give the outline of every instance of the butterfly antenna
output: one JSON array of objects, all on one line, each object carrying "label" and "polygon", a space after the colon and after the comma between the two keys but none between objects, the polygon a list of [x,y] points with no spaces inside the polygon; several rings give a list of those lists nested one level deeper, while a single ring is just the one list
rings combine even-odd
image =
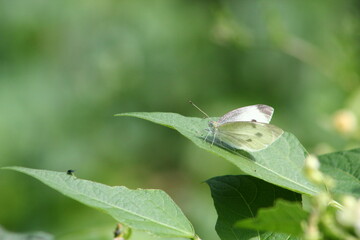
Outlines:
[{"label": "butterfly antenna", "polygon": [[210,118],[207,114],[196,105],[190,100],[189,99],[189,103],[192,105],[202,113],[208,118]]}]

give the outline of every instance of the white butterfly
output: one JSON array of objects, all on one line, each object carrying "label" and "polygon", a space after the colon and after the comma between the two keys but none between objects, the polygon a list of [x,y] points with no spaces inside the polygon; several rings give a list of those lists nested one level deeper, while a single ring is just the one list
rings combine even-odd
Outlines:
[{"label": "white butterfly", "polygon": [[213,136],[212,141],[212,145],[217,140],[235,149],[240,149],[252,152],[258,151],[266,148],[276,140],[283,134],[283,130],[269,123],[272,117],[274,110],[272,107],[266,105],[258,104],[236,109],[227,113],[217,121],[209,121],[210,132]]}]

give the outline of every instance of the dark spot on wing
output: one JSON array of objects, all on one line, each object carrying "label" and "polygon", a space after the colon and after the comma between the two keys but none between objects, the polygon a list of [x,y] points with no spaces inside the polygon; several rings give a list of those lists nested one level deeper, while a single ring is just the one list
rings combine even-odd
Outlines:
[{"label": "dark spot on wing", "polygon": [[267,115],[271,116],[273,112],[273,108],[269,106],[261,104],[258,105],[258,110],[263,113]]},{"label": "dark spot on wing", "polygon": [[252,119],[251,122],[258,122],[254,119]]},{"label": "dark spot on wing", "polygon": [[249,142],[252,142],[252,139],[248,139],[245,141]]},{"label": "dark spot on wing", "polygon": [[255,134],[257,137],[262,137],[264,135],[262,133],[258,132]]}]

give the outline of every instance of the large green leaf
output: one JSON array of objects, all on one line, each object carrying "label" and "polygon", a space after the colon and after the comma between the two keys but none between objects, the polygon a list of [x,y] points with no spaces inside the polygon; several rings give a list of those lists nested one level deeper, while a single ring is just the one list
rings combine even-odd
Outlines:
[{"label": "large green leaf", "polygon": [[264,231],[269,231],[286,233],[291,234],[297,236],[301,236],[303,231],[301,225],[302,222],[307,220],[309,214],[303,210],[300,203],[284,201],[285,200],[278,200],[273,208],[268,208],[260,209],[256,217],[239,221],[236,224],[237,227],[257,230]]},{"label": "large green leaf", "polygon": [[225,176],[213,178],[207,181],[210,187],[212,196],[218,215],[218,219],[216,225],[217,232],[222,240],[227,240],[270,239],[298,239],[288,234],[269,232],[261,232],[257,230],[242,229],[235,227],[235,223],[240,220],[250,218],[254,218],[260,208],[271,207],[276,199],[286,199],[290,201],[299,201],[301,198],[300,194],[281,188],[251,176],[240,175],[238,176]]},{"label": "large green leaf", "polygon": [[47,233],[43,232],[35,232],[23,233],[19,233],[11,232],[7,231],[0,226],[0,240],[53,240],[54,238],[53,236]]},{"label": "large green leaf", "polygon": [[318,187],[308,181],[303,175],[302,170],[306,153],[303,147],[295,137],[291,134],[286,132],[276,141],[272,145],[265,149],[257,152],[248,153],[243,151],[231,151],[206,142],[203,137],[206,132],[205,130],[208,126],[208,120],[198,118],[186,117],[173,113],[122,113],[115,116],[129,116],[143,119],[175,129],[183,135],[191,140],[198,146],[206,150],[222,157],[239,167],[243,172],[279,186],[304,194],[313,195],[319,191]]},{"label": "large green leaf", "polygon": [[321,167],[320,170],[331,177],[336,180],[336,185],[333,191],[337,194],[349,194],[359,198],[360,196],[360,149],[355,149],[353,150],[331,153],[319,156],[319,159],[321,163]]},{"label": "large green leaf", "polygon": [[166,193],[160,190],[152,189],[147,190],[143,189],[132,190],[122,186],[117,186],[113,187],[90,181],[81,179],[68,175],[64,172],[59,172],[18,167],[6,167],[2,169],[8,169],[22,172],[35,178],[65,195],[91,207],[98,209],[110,215],[119,222],[129,226],[131,228],[150,232],[159,236],[193,238],[195,237],[194,229],[191,224],[180,209]]}]

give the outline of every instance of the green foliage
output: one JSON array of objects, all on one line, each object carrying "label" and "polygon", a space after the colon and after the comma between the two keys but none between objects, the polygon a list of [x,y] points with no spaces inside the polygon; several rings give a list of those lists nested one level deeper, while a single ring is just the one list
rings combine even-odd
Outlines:
[{"label": "green foliage", "polygon": [[[259,209],[272,206],[276,199],[286,199],[290,201],[300,201],[300,195],[288,190],[284,189],[250,176],[224,176],[213,178],[207,181],[210,187],[213,200],[218,214],[218,218],[216,226],[217,231],[222,240],[242,239],[250,239],[256,237],[260,239],[267,239],[270,235],[275,239],[289,239],[290,234],[284,234],[272,232],[272,230],[279,230],[272,228],[273,229],[268,228],[269,231],[265,232],[258,232],[265,229],[259,226],[255,228],[253,227],[249,227],[250,230],[236,228],[235,223],[241,219],[254,218],[256,215]],[[292,237],[290,239],[296,239]]]},{"label": "green foliage", "polygon": [[292,203],[285,201],[280,200],[276,202],[274,207],[260,210],[255,218],[243,220],[236,223],[236,227],[251,229],[266,231],[279,232],[290,234],[294,236],[300,236],[303,234],[303,230],[301,226],[301,223],[307,220],[309,214],[303,210],[300,203]]},{"label": "green foliage", "polygon": [[[144,119],[176,130],[200,147],[227,160],[249,175],[215,177],[207,180],[218,215],[216,230],[222,240],[230,240],[234,239],[245,240],[254,238],[263,239],[299,239],[305,232],[307,239],[312,239],[311,234],[307,229],[322,229],[324,236],[340,238],[344,236],[352,236],[335,219],[336,209],[328,206],[328,202],[335,202],[326,191],[330,191],[338,195],[348,194],[359,197],[360,181],[360,166],[358,162],[360,155],[360,149],[328,154],[320,156],[322,174],[318,168],[318,160],[314,157],[307,157],[306,151],[295,137],[291,134],[286,132],[276,141],[266,149],[254,152],[239,151],[205,141],[204,137],[209,119],[191,118],[172,113],[123,113],[115,116],[129,116]],[[194,230],[192,225],[179,208],[166,193],[160,190],[147,190],[143,189],[131,190],[122,186],[112,187],[78,178],[65,172],[57,172],[18,167],[5,167],[31,176],[69,197],[108,214],[121,223],[133,229],[150,232],[158,236],[178,238],[199,239]],[[301,199],[301,193],[305,198],[312,197],[311,201],[307,208],[310,212],[303,210],[300,203]],[[332,179],[340,184],[333,188]],[[352,204],[351,208],[356,208],[356,204]],[[304,167],[309,170],[304,173]],[[325,175],[331,175],[331,179]]]},{"label": "green foliage", "polygon": [[64,172],[58,172],[25,168],[21,167],[6,167],[2,169],[14,170],[31,176],[41,181],[47,185],[69,197],[89,206],[100,210],[108,214],[118,221],[134,229],[147,231],[162,237],[174,237],[195,238],[194,230],[191,224],[187,219],[179,208],[166,193],[160,190],[146,190],[142,189],[132,190],[122,186],[112,187],[90,181],[84,180],[68,175]]},{"label": "green foliage", "polygon": [[321,167],[320,170],[324,173],[332,177],[336,182],[335,187],[331,190],[336,194],[347,194],[352,195],[358,198],[360,197],[360,166],[359,162],[360,156],[360,149],[353,149],[353,150],[331,153],[319,156],[319,159],[321,163]]},{"label": "green foliage", "polygon": [[270,183],[304,194],[313,195],[319,192],[319,188],[307,180],[303,175],[302,170],[306,154],[305,150],[298,140],[292,134],[285,132],[279,139],[266,149],[256,152],[249,153],[241,151],[234,152],[211,144],[207,142],[203,139],[206,134],[205,130],[208,125],[208,119],[203,119],[190,117],[186,117],[173,113],[122,113],[115,116],[130,116],[140,118],[175,129],[193,142],[199,147],[224,158],[234,164],[244,172],[250,175],[264,180]]},{"label": "green foliage", "polygon": [[[255,237],[262,239],[268,239],[270,235],[276,239],[296,239],[304,234],[302,224],[308,219],[308,213],[300,207],[300,203],[291,203],[280,201],[272,208],[275,200],[279,198],[294,197],[294,191],[312,196],[321,195],[328,190],[333,190],[336,194],[345,193],[355,195],[359,194],[359,178],[360,166],[358,162],[360,149],[338,153],[328,154],[320,157],[324,166],[322,168],[324,174],[330,174],[335,180],[339,180],[340,185],[333,189],[330,179],[319,172],[316,165],[309,165],[312,169],[311,174],[316,174],[316,176],[304,176],[304,165],[306,154],[305,150],[293,135],[286,133],[278,140],[266,149],[256,152],[251,152],[236,151],[217,146],[205,141],[203,135],[209,119],[190,118],[171,113],[123,113],[116,116],[131,116],[147,120],[175,129],[188,138],[201,148],[218,155],[233,163],[245,173],[264,180],[254,179],[248,176],[230,176],[214,178],[208,181],[219,217],[217,222],[216,229],[222,240],[241,239],[248,239]],[[308,224],[308,229],[317,228],[317,224],[322,224],[334,230],[321,220],[322,214],[315,214],[320,221],[313,221]],[[234,223],[240,219],[244,219],[235,225],[239,227],[252,230],[234,230]],[[335,223],[335,210],[331,208],[330,220]],[[346,232],[339,227],[339,232],[336,237],[346,236]],[[285,187],[291,190],[282,195],[284,190],[271,184]],[[329,198],[322,201],[320,197],[320,202],[327,204],[334,201]],[[323,179],[320,184],[313,180],[312,177]],[[316,200],[311,207],[317,213]],[[257,211],[265,206],[269,209],[260,210],[256,217]],[[344,184],[348,185],[346,189],[341,190]],[[324,238],[330,231],[324,231]],[[323,213],[329,215],[327,211]],[[312,238],[307,235],[308,239]]]}]

